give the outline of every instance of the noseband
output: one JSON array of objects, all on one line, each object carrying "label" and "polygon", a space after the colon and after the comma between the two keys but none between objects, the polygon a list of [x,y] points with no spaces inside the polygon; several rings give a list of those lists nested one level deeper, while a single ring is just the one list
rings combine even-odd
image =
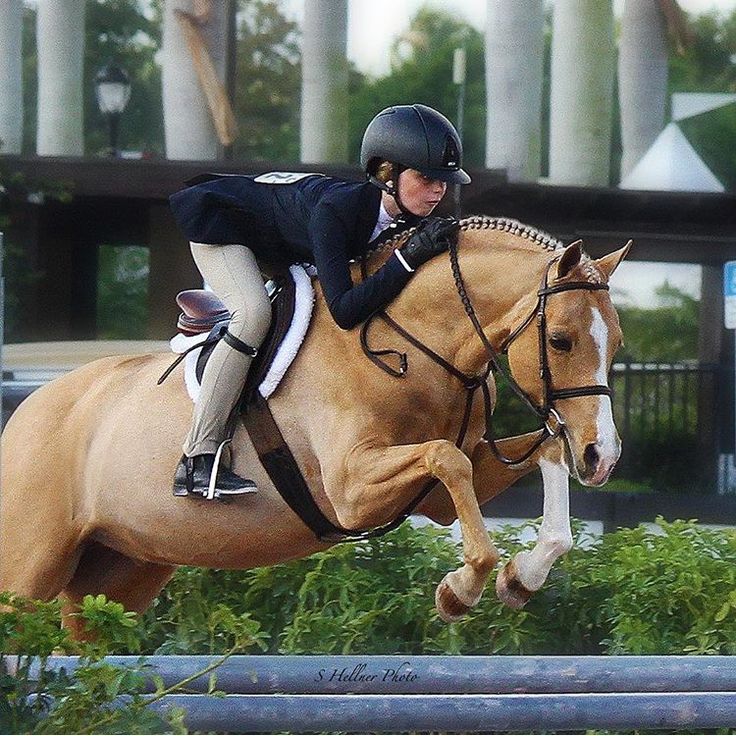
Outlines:
[{"label": "noseband", "polygon": [[[367,344],[367,332],[373,318],[379,318],[395,331],[461,382],[467,391],[465,411],[459,434],[455,444],[460,448],[467,431],[475,392],[480,388],[483,393],[486,430],[484,437],[496,458],[504,464],[512,465],[524,462],[547,440],[565,434],[565,423],[555,407],[555,400],[596,395],[612,396],[612,390],[606,385],[592,385],[554,389],[550,370],[547,347],[546,309],[548,296],[562,292],[576,290],[596,291],[609,289],[608,284],[577,281],[548,286],[551,267],[561,259],[559,255],[547,263],[537,294],[537,303],[525,320],[505,338],[500,348],[501,354],[506,354],[510,346],[536,318],[539,344],[539,374],[543,387],[541,405],[525,392],[499,360],[499,354],[493,347],[484,332],[466,289],[459,262],[457,243],[451,243],[449,250],[451,265],[457,291],[466,313],[485,349],[487,360],[485,370],[479,376],[467,376],[403,328],[385,312],[379,312],[363,324],[361,331],[361,344],[367,357],[390,375],[402,377],[407,373],[407,355],[394,350],[372,351]],[[492,404],[487,379],[491,371],[503,376],[514,392],[543,423],[540,434],[519,458],[507,458],[498,448],[492,424]],[[390,354],[397,356],[400,362],[398,370],[388,365],[381,357]]]}]

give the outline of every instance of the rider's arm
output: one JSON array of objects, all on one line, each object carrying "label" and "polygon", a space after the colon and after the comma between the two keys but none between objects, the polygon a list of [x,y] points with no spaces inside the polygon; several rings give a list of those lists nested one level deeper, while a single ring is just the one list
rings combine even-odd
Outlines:
[{"label": "rider's arm", "polygon": [[336,323],[343,329],[351,329],[365,320],[375,311],[384,307],[395,298],[410,279],[412,275],[396,256],[392,255],[384,265],[364,281],[354,285],[349,268],[348,244],[352,235],[344,219],[328,203],[316,208],[309,225],[309,239],[322,289],[330,311]]}]

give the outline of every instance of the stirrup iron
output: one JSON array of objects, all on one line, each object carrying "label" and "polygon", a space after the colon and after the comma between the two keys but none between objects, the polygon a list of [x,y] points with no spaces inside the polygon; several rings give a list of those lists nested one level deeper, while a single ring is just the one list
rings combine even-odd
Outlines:
[{"label": "stirrup iron", "polygon": [[217,490],[217,482],[223,451],[227,445],[231,444],[232,438],[227,438],[219,446],[216,452],[210,477],[208,489],[205,498],[209,500],[232,496],[243,495],[256,492],[255,484],[252,488],[245,488],[237,490]]}]

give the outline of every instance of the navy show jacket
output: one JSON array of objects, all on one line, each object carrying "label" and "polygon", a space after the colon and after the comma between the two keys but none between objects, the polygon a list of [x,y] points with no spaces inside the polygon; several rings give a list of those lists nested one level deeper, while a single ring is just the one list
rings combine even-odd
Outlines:
[{"label": "navy show jacket", "polygon": [[[353,285],[348,264],[370,250],[369,240],[377,222],[381,199],[381,189],[369,182],[349,182],[319,174],[295,175],[276,173],[257,177],[238,175],[214,175],[172,195],[170,203],[175,220],[187,238],[192,242],[214,244],[241,243],[251,248],[258,259],[268,262],[307,262],[315,265],[331,315],[342,329],[351,329],[395,298],[411,277],[398,258],[392,257],[375,273],[360,283]],[[402,223],[402,228],[410,227],[420,220],[416,218]],[[280,178],[287,183],[273,183]]]}]

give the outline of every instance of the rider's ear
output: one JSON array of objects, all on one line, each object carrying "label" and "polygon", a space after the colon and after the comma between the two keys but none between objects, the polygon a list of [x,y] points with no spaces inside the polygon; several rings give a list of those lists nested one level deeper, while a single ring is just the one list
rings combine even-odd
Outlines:
[{"label": "rider's ear", "polygon": [[596,263],[597,267],[601,270],[607,281],[608,281],[613,273],[621,262],[626,256],[633,242],[632,240],[629,240],[627,244],[622,248],[607,255],[597,260]]},{"label": "rider's ear", "polygon": [[580,262],[582,254],[581,247],[583,241],[579,240],[566,247],[564,252],[559,261],[557,268],[557,278],[560,279],[569,274],[576,265]]}]

